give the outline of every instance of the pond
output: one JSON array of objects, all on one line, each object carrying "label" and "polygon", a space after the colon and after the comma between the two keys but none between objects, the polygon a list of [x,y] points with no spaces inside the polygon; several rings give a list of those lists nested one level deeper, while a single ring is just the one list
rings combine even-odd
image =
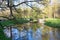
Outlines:
[{"label": "pond", "polygon": [[[12,28],[12,40],[60,40],[60,31],[56,28],[52,28],[47,26],[43,24],[37,23],[26,23],[28,24],[18,25],[20,26],[16,28],[14,27]],[[8,38],[11,36],[10,34],[10,30],[8,29],[4,29],[4,32]],[[7,34],[7,32],[8,32],[8,33]]]}]

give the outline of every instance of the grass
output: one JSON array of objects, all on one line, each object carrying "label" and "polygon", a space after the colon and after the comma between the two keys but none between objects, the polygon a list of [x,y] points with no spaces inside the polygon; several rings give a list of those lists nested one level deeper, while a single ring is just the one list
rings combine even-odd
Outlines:
[{"label": "grass", "polygon": [[60,19],[56,19],[50,18],[51,19],[46,19],[45,24],[45,25],[55,28],[60,28]]},{"label": "grass", "polygon": [[0,22],[1,24],[1,25],[5,26],[14,25],[19,24],[23,24],[29,22],[29,20],[21,18],[21,19],[12,20],[8,20]]}]

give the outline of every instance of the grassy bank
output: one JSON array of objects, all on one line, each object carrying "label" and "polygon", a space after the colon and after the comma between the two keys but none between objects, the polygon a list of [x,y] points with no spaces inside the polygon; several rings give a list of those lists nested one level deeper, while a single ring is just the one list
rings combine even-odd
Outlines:
[{"label": "grassy bank", "polygon": [[60,28],[60,19],[58,19],[48,18],[50,19],[46,19],[45,24],[45,25],[56,28]]}]

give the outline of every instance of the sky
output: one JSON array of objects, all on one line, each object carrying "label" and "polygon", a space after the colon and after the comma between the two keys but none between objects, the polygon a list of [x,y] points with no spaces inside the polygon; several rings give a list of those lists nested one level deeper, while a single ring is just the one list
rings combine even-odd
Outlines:
[{"label": "sky", "polygon": [[[14,0],[14,4],[17,5],[20,1],[20,3],[24,1],[25,0]],[[50,5],[54,4],[54,1],[53,3],[54,0],[50,0]],[[33,5],[34,3],[29,2],[28,5]],[[32,0],[27,0],[30,1]],[[38,6],[40,6],[39,4]],[[39,0],[37,0],[37,1],[38,1]]]},{"label": "sky", "polygon": [[[38,3],[34,2],[28,2],[27,4],[31,6],[34,5],[38,7],[39,5],[41,9],[42,8],[44,7],[41,3],[40,6]],[[25,1],[23,0],[14,0],[14,4],[17,5],[20,1],[20,3]],[[22,7],[28,7],[24,4],[22,4]],[[34,1],[32,0],[27,0],[30,1]]]},{"label": "sky", "polygon": [[[34,5],[41,8],[41,9],[45,6],[41,4],[40,5],[36,3],[28,2],[30,3],[26,3],[31,6]],[[13,0],[15,5],[18,5],[16,4],[26,1],[24,0]],[[53,5],[55,3],[53,1],[55,0],[50,0],[50,5]],[[24,4],[20,5],[23,7],[28,7]],[[60,3],[60,0],[58,0],[58,3]],[[33,1],[31,0],[26,0],[29,1]],[[37,0],[35,1],[40,1],[38,0]],[[1,3],[1,0],[0,1]]]}]

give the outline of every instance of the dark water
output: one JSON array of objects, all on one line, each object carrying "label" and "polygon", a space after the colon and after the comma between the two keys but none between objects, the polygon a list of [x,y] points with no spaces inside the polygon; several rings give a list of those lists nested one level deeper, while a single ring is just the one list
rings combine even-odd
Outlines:
[{"label": "dark water", "polygon": [[[23,27],[13,28],[12,29],[12,40],[60,40],[60,30],[55,28],[51,28],[47,26],[37,23],[27,23],[29,24],[24,24],[24,26]],[[4,31],[7,37],[10,37],[10,31],[7,29],[4,30]],[[7,30],[9,31],[6,31]],[[8,33],[7,34],[7,32],[8,32]]]}]

